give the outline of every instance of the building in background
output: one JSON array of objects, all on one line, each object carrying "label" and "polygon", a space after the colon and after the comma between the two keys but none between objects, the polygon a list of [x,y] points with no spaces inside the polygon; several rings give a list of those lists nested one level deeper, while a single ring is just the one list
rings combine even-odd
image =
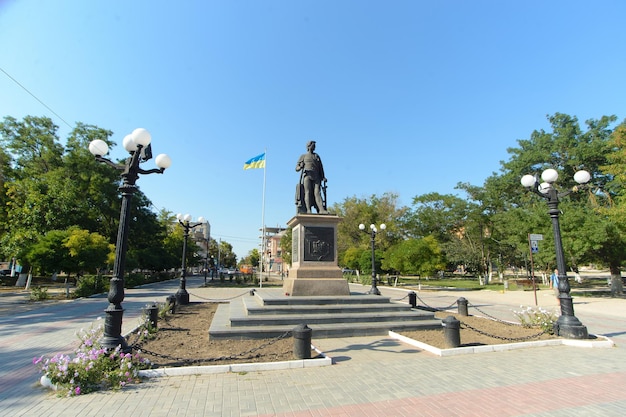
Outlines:
[{"label": "building in background", "polygon": [[280,245],[280,241],[288,229],[285,227],[265,227],[265,235],[263,241],[265,246],[262,248],[261,255],[261,260],[263,267],[263,271],[268,271],[280,274],[285,271],[285,265],[283,265],[282,252]]}]

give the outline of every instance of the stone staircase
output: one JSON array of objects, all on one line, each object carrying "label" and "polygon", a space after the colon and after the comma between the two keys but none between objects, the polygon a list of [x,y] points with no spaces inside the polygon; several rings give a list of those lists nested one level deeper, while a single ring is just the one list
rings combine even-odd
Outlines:
[{"label": "stone staircase", "polygon": [[329,296],[293,297],[282,295],[282,289],[256,289],[253,294],[242,296],[223,304],[219,305],[209,330],[209,339],[245,339],[274,338],[280,336],[301,324],[305,324],[312,329],[312,338],[325,338],[376,335],[386,335],[391,330],[395,331],[427,329],[442,329],[441,320],[434,318],[434,313],[411,308],[408,303],[392,302],[389,297],[372,295],[354,294],[347,296]]}]

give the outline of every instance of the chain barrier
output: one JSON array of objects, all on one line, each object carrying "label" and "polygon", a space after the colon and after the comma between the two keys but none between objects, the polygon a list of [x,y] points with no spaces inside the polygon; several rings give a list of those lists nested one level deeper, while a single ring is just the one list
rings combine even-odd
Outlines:
[{"label": "chain barrier", "polygon": [[445,311],[451,308],[457,304],[456,301],[446,307],[440,308],[429,306],[423,299],[422,300],[416,292],[416,298],[426,307],[432,310],[437,311]]},{"label": "chain barrier", "polygon": [[511,338],[513,337],[507,337],[490,334],[488,333],[473,327],[470,325],[465,323],[461,323],[461,327],[474,331],[482,335],[502,340],[511,341],[528,341],[536,338],[541,336],[547,332],[542,331],[536,334],[531,335],[523,337]]},{"label": "chain barrier", "polygon": [[403,296],[405,297],[394,299],[391,300],[395,301],[401,301],[409,297],[409,296],[408,292],[407,295]]},{"label": "chain barrier", "polygon": [[[141,340],[141,330],[132,334],[135,338],[135,342],[131,343],[131,337],[129,336],[128,344],[131,348],[152,356],[164,359],[175,361],[179,363],[192,364],[196,363],[217,362],[225,360],[244,359],[252,359],[261,356],[252,354],[267,347],[291,335],[292,331],[287,331],[281,335],[261,345],[244,352],[227,356],[223,356],[214,358],[194,359],[190,359],[180,358],[169,355],[151,351],[142,348],[143,343]],[[229,298],[217,299],[213,299],[200,296],[190,293],[192,295],[203,300],[214,302],[229,301],[246,295],[251,291],[247,291]],[[168,330],[184,330],[183,328],[171,326]],[[162,320],[169,324],[170,317],[166,315]],[[146,323],[139,328],[143,329]]]},{"label": "chain barrier", "polygon": [[243,359],[251,359],[260,357],[262,355],[258,354],[254,355],[254,353],[267,347],[291,335],[292,331],[286,331],[285,333],[261,345],[244,352],[237,354],[212,358],[196,359],[188,359],[175,357],[167,354],[163,354],[145,349],[142,349],[143,342],[136,343],[130,346],[132,348],[142,353],[163,359],[175,361],[178,363],[191,364],[217,362],[226,360]]},{"label": "chain barrier", "polygon": [[250,293],[250,290],[247,291],[243,293],[232,297],[220,299],[213,299],[204,297],[191,293],[190,294],[197,298],[208,301],[215,302],[229,301],[243,296]]},{"label": "chain barrier", "polygon": [[[516,342],[517,341],[527,341],[535,339],[546,333],[544,330],[536,334],[523,337],[508,337],[500,336],[488,333],[471,326],[471,325],[465,323],[461,323],[462,328],[465,328],[483,335],[497,339]],[[523,326],[520,324],[511,322],[500,319],[482,310],[478,307],[468,302],[468,306],[472,307],[486,317],[502,324],[513,326]],[[431,307],[422,299],[417,294],[416,297],[425,307],[439,312],[449,310],[458,303],[455,301],[447,307],[441,308]]]},{"label": "chain barrier", "polygon": [[507,325],[516,326],[521,326],[521,324],[511,322],[500,319],[490,314],[485,312],[476,306],[468,302],[468,306],[472,307],[485,316],[496,321]]}]

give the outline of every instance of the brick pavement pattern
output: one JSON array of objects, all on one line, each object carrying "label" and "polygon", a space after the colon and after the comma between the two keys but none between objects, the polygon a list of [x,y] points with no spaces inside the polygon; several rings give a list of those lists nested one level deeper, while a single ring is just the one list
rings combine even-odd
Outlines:
[{"label": "brick pavement pattern", "polygon": [[[9,298],[0,299],[0,416],[210,416],[552,416],[623,416],[626,410],[626,300],[587,298],[575,301],[575,313],[591,333],[609,336],[617,345],[612,348],[594,348],[554,346],[457,356],[439,357],[388,337],[363,337],[314,340],[313,344],[335,360],[332,366],[240,373],[195,375],[154,378],[120,391],[99,392],[72,398],[61,398],[37,385],[38,372],[31,364],[32,357],[71,351],[75,345],[74,333],[81,327],[88,327],[106,308],[106,297],[99,297],[25,310],[2,308]],[[522,304],[529,305],[535,302],[531,293],[521,291],[502,294],[481,291],[463,295],[473,306],[502,319]],[[176,290],[178,282],[170,282],[128,291],[125,301],[124,332],[135,325],[144,305],[155,300],[162,301]],[[200,278],[190,278],[187,287],[193,300],[229,298],[242,290],[199,288]],[[433,306],[448,306],[460,296],[457,292],[419,292],[419,297]],[[541,306],[553,307],[556,301],[549,290],[538,293]],[[407,292],[383,287],[383,294],[402,300]],[[352,285],[353,292],[366,292],[367,288]]]}]

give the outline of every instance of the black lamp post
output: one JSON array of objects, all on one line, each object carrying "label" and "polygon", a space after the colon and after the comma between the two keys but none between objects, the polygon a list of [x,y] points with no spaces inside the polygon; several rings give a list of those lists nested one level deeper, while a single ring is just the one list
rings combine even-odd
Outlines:
[{"label": "black lamp post", "polygon": [[204,237],[205,246],[205,250],[204,271],[204,283],[206,286],[207,282],[209,264],[209,253],[210,239],[208,236],[208,232],[206,237]]},{"label": "black lamp post", "polygon": [[189,294],[186,289],[186,253],[189,231],[198,226],[206,222],[203,217],[198,217],[198,222],[194,223],[190,222],[192,218],[190,214],[183,215],[181,214],[177,214],[177,219],[184,230],[184,234],[182,258],[182,272],[180,282],[180,286],[176,294],[176,300],[177,304],[183,304],[181,305],[189,304]]},{"label": "black lamp post", "polygon": [[[370,227],[371,231],[367,232],[364,224],[360,224],[359,227],[360,230],[366,233],[371,233],[371,262],[372,276],[371,280],[372,282],[372,286],[368,293],[369,294],[378,295],[382,295],[377,287],[376,269],[375,258],[375,241],[376,235],[378,231],[375,225],[371,223]],[[386,226],[384,223],[380,225],[380,230],[385,230]]]},{"label": "black lamp post", "polygon": [[[205,254],[204,267],[204,283],[206,286],[207,281],[208,267],[208,249],[207,249],[207,253]],[[207,244],[207,248],[208,248],[208,242]]]},{"label": "black lamp post", "polygon": [[138,128],[124,138],[123,145],[130,155],[125,164],[117,164],[103,157],[109,150],[107,143],[102,140],[94,140],[89,145],[89,150],[99,162],[105,163],[121,171],[122,184],[119,188],[122,196],[120,218],[115,250],[115,258],[108,296],[109,305],[105,311],[104,333],[101,342],[103,347],[113,349],[119,346],[126,352],[130,350],[125,340],[121,335],[123,311],[121,304],[124,298],[124,274],[130,216],[130,203],[133,195],[137,189],[135,184],[140,174],[163,173],[171,164],[171,158],[163,153],[154,158],[158,169],[143,170],[139,164],[152,158],[150,145],[151,137],[147,130]]},{"label": "black lamp post", "polygon": [[[546,200],[548,205],[548,212],[552,220],[558,277],[558,286],[561,314],[555,325],[555,333],[559,336],[574,339],[583,339],[588,338],[587,328],[574,315],[573,301],[570,295],[570,286],[566,272],[565,259],[562,244],[559,221],[560,212],[558,208],[559,199],[579,189],[576,187],[560,194],[554,185],[558,177],[557,171],[553,169],[547,169],[540,175],[544,182],[540,184],[536,175],[524,175],[521,180],[522,185]],[[579,184],[587,184],[590,179],[590,173],[582,170],[575,173],[574,180]]]}]

